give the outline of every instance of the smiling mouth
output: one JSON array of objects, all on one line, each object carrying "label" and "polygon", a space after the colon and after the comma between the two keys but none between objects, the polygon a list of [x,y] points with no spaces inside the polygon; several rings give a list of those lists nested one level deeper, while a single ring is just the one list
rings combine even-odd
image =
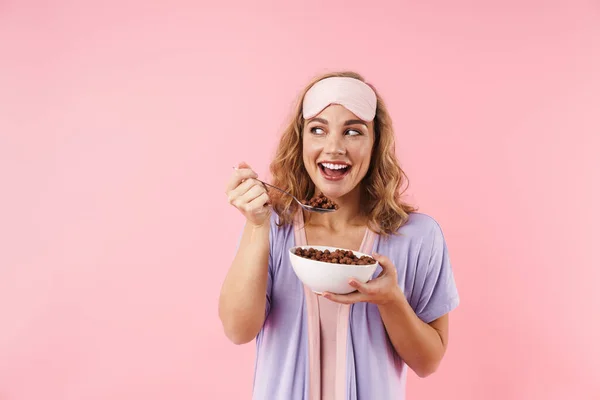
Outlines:
[{"label": "smiling mouth", "polygon": [[348,174],[352,167],[351,165],[345,164],[328,163],[318,163],[319,168],[324,176],[326,178],[330,179],[337,180],[342,178]]}]

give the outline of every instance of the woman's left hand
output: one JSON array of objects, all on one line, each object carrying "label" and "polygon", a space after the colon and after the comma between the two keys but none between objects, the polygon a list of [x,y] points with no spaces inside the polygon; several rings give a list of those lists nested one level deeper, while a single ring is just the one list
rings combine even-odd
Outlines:
[{"label": "woman's left hand", "polygon": [[351,279],[349,284],[358,290],[348,294],[334,294],[326,292],[322,296],[334,302],[345,304],[351,304],[359,302],[369,302],[379,305],[383,305],[395,300],[398,295],[403,295],[397,281],[397,269],[387,257],[377,254],[373,254],[373,258],[381,264],[382,272],[375,278],[366,283]]}]

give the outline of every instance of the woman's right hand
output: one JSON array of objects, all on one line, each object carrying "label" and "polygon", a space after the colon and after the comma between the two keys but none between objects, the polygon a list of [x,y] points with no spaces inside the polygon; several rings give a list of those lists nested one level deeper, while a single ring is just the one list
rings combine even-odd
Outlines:
[{"label": "woman's right hand", "polygon": [[264,185],[256,179],[258,176],[247,163],[241,162],[233,173],[226,186],[226,192],[230,204],[237,208],[246,218],[249,222],[255,226],[262,226],[269,223],[271,210],[268,206],[269,198],[267,191]]}]

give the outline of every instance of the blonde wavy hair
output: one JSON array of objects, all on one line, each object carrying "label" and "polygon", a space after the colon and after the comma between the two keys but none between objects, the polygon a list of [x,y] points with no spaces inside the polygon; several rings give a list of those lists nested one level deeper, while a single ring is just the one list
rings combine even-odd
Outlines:
[{"label": "blonde wavy hair", "polygon": [[[369,84],[377,94],[377,108],[374,123],[375,138],[368,171],[361,183],[361,210],[367,215],[369,228],[382,236],[393,235],[408,219],[409,214],[417,209],[402,201],[401,196],[408,187],[408,178],[400,166],[395,154],[395,141],[391,118],[383,101],[373,86]],[[272,184],[289,192],[300,199],[308,199],[315,195],[315,186],[308,174],[303,162],[302,134],[305,121],[302,114],[302,105],[305,94],[317,82],[328,77],[352,77],[368,84],[360,74],[348,71],[325,74],[315,78],[304,88],[296,102],[291,120],[283,132],[273,160],[270,165]],[[279,225],[290,224],[299,206],[292,198],[270,189],[270,201],[280,220]]]}]

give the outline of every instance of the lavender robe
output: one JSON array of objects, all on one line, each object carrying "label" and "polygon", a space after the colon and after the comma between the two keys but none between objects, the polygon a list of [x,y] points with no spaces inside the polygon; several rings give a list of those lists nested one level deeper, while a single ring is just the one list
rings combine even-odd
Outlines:
[{"label": "lavender robe", "polygon": [[[274,212],[271,218],[270,247],[267,293],[266,320],[256,339],[256,354],[253,395],[254,400],[320,400],[319,320],[317,296],[306,288],[296,276],[289,261],[288,250],[293,246],[306,244],[301,212],[297,216],[293,225],[276,227],[277,216]],[[399,234],[385,239],[368,230],[360,250],[367,253],[377,252],[388,257],[398,269],[398,282],[411,306],[421,320],[428,323],[454,309],[460,303],[443,234],[435,220],[425,214],[411,213],[408,223],[399,229]],[[394,350],[388,338],[377,306],[369,303],[359,303],[349,306],[343,306],[338,318],[336,373],[336,400],[373,400],[404,399],[407,367]],[[374,276],[381,271],[379,266]]]}]

